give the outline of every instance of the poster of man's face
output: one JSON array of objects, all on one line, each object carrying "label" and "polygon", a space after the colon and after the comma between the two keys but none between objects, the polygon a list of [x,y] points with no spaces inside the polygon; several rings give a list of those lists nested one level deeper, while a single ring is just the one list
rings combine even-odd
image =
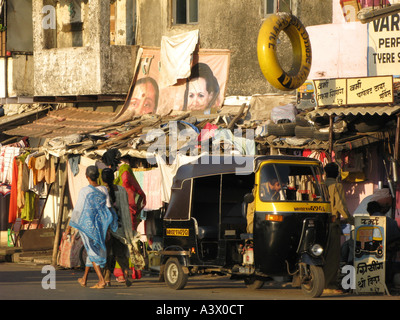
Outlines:
[{"label": "poster of man's face", "polygon": [[201,51],[193,55],[190,76],[186,79],[179,79],[175,85],[162,88],[158,86],[160,75],[160,49],[144,49],[139,67],[139,72],[135,82],[132,85],[125,105],[121,114],[125,117],[139,116],[145,114],[156,113],[162,115],[166,114],[173,110],[199,112],[208,114],[217,110],[221,107],[223,102],[228,75],[229,63],[229,51],[225,50],[213,50]]}]

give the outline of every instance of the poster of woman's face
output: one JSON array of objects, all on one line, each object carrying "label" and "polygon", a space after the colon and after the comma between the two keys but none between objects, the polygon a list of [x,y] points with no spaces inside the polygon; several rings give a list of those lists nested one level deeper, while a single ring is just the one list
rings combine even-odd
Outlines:
[{"label": "poster of woman's face", "polygon": [[152,113],[163,115],[175,110],[198,112],[209,114],[217,110],[221,107],[223,102],[228,75],[230,54],[228,50],[200,50],[200,52],[193,55],[190,76],[186,79],[179,79],[175,85],[162,88],[157,84],[160,77],[160,49],[144,49],[142,55],[138,74],[135,82],[133,82],[124,107],[119,116],[129,117]]},{"label": "poster of woman's face", "polygon": [[207,64],[198,62],[194,65],[191,70],[191,74],[187,81],[187,84],[185,94],[185,102],[183,106],[183,110],[194,111],[204,111],[204,113],[210,113],[211,109],[217,107],[218,105],[217,101],[219,96],[220,90],[219,84],[217,79],[214,75],[212,70]]}]

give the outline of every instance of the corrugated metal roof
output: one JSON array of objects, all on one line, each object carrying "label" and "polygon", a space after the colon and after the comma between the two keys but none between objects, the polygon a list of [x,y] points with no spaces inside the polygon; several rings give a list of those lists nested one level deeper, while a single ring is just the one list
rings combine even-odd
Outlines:
[{"label": "corrugated metal roof", "polygon": [[33,115],[39,115],[46,111],[51,107],[49,106],[45,106],[47,107],[37,108],[33,110],[11,115],[7,116],[0,117],[0,127],[3,128],[12,123],[19,121],[22,119],[24,119]]},{"label": "corrugated metal roof", "polygon": [[25,136],[36,137],[51,138],[73,134],[81,134],[92,131],[100,130],[105,126],[111,124],[114,117],[114,113],[108,112],[91,111],[74,108],[66,108],[48,112],[47,116],[37,120],[29,124],[20,126],[14,129],[3,132],[8,135]]},{"label": "corrugated metal roof", "polygon": [[344,107],[319,108],[315,110],[308,113],[308,115],[312,117],[317,116],[323,116],[338,115],[336,116],[345,115],[388,115],[392,115],[400,111],[400,105],[396,105],[392,106],[388,105],[382,106],[372,106],[364,107],[360,106]]}]

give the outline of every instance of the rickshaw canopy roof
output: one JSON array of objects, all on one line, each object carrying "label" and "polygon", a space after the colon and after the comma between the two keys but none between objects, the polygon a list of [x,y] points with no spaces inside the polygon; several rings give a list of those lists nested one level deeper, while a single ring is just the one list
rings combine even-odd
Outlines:
[{"label": "rickshaw canopy roof", "polygon": [[249,174],[254,173],[262,162],[270,160],[303,162],[302,161],[314,162],[319,165],[321,161],[311,158],[295,156],[273,155],[268,156],[202,156],[194,161],[179,167],[173,181],[172,189],[181,189],[183,181],[189,179],[214,175],[233,173],[240,174]]}]

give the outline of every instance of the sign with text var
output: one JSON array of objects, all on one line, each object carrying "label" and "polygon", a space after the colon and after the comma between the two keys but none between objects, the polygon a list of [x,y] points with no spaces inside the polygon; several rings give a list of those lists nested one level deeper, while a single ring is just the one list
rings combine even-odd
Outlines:
[{"label": "sign with text var", "polygon": [[318,107],[330,106],[353,105],[382,104],[393,103],[393,76],[383,76],[379,77],[366,77],[358,78],[332,79],[314,80],[315,92]]},{"label": "sign with text var", "polygon": [[400,39],[399,35],[400,25],[400,16],[398,12],[393,15],[374,20],[368,24],[368,47],[367,51],[368,67],[368,76],[393,75],[400,75]]}]

